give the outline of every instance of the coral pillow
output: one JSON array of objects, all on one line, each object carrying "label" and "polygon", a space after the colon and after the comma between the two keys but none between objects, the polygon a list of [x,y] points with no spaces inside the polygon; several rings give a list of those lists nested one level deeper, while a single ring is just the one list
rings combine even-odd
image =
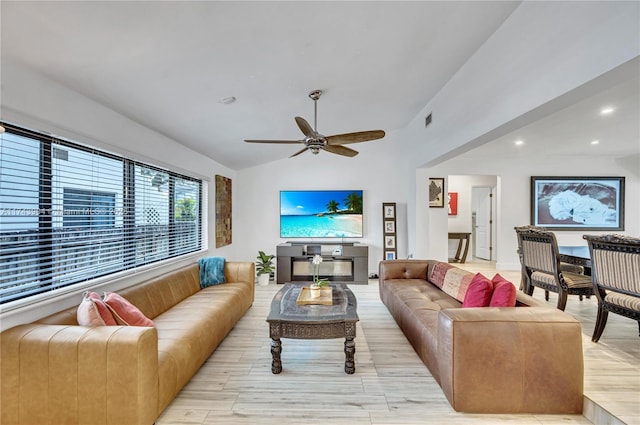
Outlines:
[{"label": "coral pillow", "polygon": [[83,293],[83,299],[80,304],[77,311],[77,320],[79,325],[92,327],[110,325],[118,325],[110,310],[102,300],[97,293],[88,291]]},{"label": "coral pillow", "polygon": [[512,283],[503,278],[500,274],[496,274],[492,280],[494,287],[489,306],[494,307],[515,307],[516,303],[516,288]]},{"label": "coral pillow", "polygon": [[153,321],[145,316],[140,310],[123,297],[115,293],[105,293],[103,299],[105,303],[109,308],[118,324],[130,326],[136,326],[153,327],[154,325]]},{"label": "coral pillow", "polygon": [[493,283],[487,278],[480,273],[477,273],[471,281],[465,295],[462,307],[485,307],[489,306],[493,290]]}]

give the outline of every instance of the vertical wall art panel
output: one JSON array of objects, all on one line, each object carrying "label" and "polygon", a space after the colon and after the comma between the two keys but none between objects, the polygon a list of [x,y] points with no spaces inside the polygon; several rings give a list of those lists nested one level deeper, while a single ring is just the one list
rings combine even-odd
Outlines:
[{"label": "vertical wall art panel", "polygon": [[215,175],[216,191],[216,248],[222,247],[232,243],[232,180],[223,176]]},{"label": "vertical wall art panel", "polygon": [[458,211],[458,193],[456,192],[449,192],[448,195],[448,215],[457,215]]}]

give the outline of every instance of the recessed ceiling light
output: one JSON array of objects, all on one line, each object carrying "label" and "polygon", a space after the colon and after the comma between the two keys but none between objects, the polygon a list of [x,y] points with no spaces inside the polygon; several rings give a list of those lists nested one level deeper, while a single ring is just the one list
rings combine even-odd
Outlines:
[{"label": "recessed ceiling light", "polygon": [[596,145],[600,143],[599,140],[594,140],[589,143],[592,145]]},{"label": "recessed ceiling light", "polygon": [[230,97],[227,97],[220,99],[220,103],[224,104],[226,104],[224,105],[233,103],[237,100],[236,97],[232,96],[228,96]]},{"label": "recessed ceiling light", "polygon": [[519,146],[524,145],[524,141],[522,140],[517,140],[513,143],[517,146]]},{"label": "recessed ceiling light", "polygon": [[601,109],[600,113],[602,114],[600,115],[608,115],[614,112],[615,110],[615,108],[611,107],[606,107],[602,109]]}]

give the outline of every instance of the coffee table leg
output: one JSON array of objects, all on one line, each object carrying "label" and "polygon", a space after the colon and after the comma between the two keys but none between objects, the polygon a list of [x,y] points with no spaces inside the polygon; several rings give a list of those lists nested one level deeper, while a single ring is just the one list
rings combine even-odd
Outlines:
[{"label": "coffee table leg", "polygon": [[282,365],[281,358],[282,346],[280,338],[272,338],[271,344],[272,364],[272,373],[277,374],[281,373],[282,369]]},{"label": "coffee table leg", "polygon": [[344,345],[345,357],[345,372],[348,374],[353,374],[355,371],[355,362],[354,358],[355,350],[355,346],[354,337],[346,337]]}]

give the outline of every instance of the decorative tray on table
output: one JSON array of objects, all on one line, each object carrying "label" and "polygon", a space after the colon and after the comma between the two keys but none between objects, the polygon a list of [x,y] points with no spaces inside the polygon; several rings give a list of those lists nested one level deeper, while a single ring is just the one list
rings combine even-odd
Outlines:
[{"label": "decorative tray on table", "polygon": [[320,289],[320,297],[312,297],[310,287],[302,287],[296,302],[297,305],[332,305],[332,287],[324,287]]}]

